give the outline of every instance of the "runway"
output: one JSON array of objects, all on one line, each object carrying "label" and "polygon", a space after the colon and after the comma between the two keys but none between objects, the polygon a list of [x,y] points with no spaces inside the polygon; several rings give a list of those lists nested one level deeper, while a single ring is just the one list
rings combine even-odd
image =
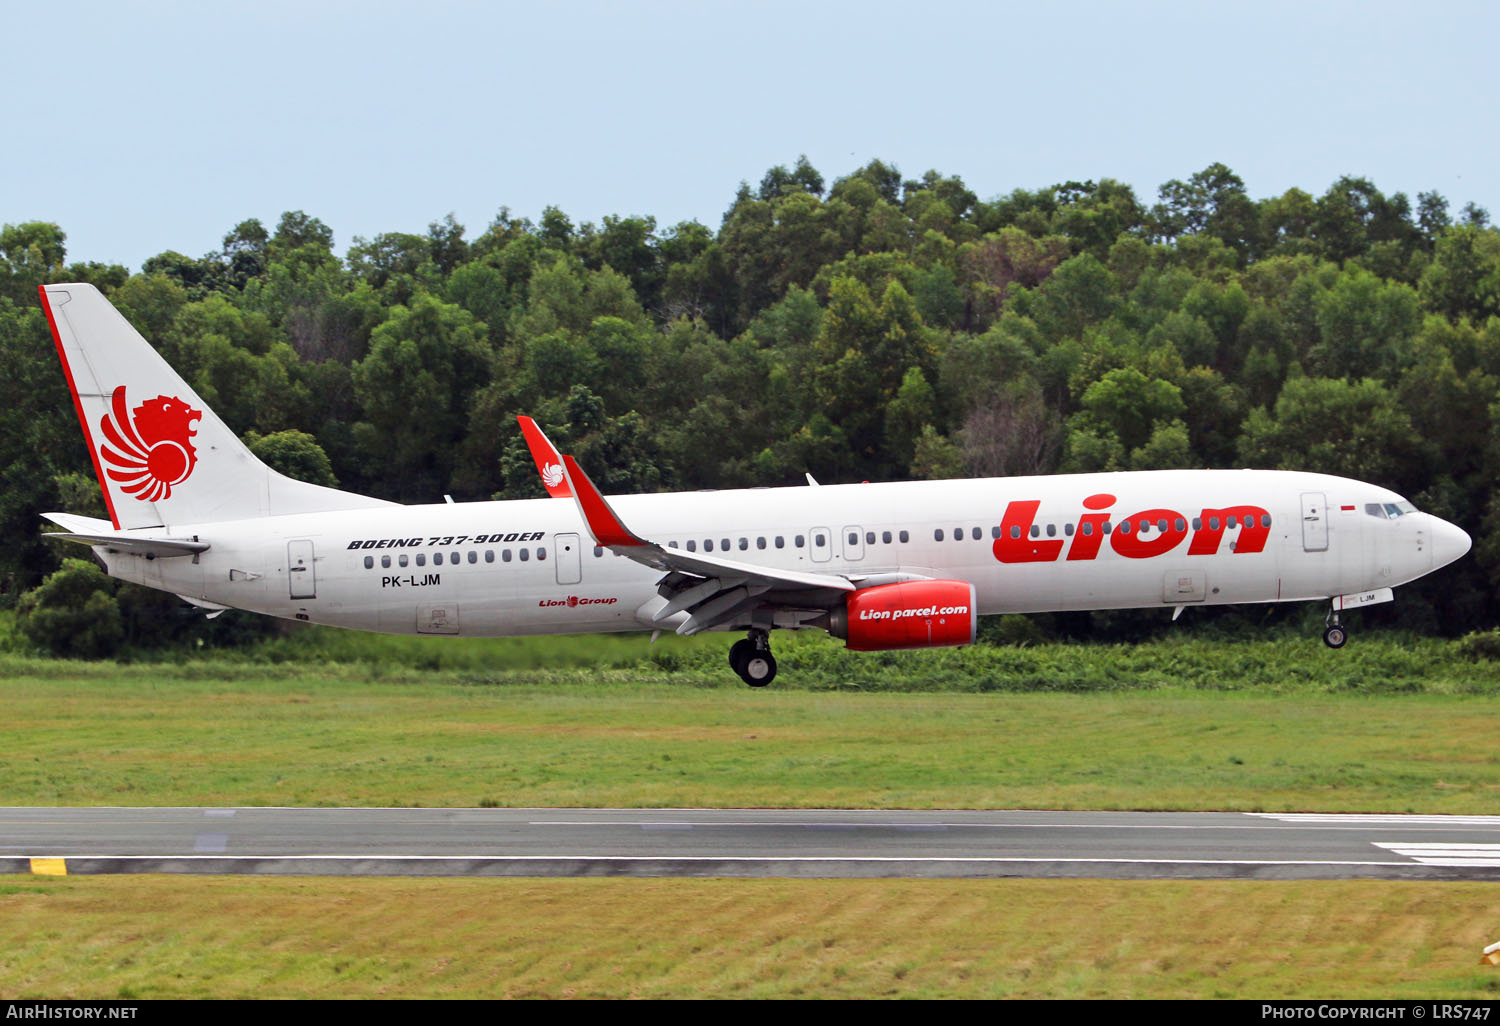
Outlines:
[{"label": "runway", "polygon": [[979,811],[193,808],[0,808],[0,873],[132,873],[480,876],[909,877],[983,878],[1020,877],[1500,880],[1500,816],[1451,816]]}]

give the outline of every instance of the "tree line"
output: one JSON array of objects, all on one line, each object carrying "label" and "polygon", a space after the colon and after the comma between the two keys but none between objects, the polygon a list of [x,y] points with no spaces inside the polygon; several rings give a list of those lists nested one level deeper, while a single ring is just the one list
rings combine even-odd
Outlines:
[{"label": "tree line", "polygon": [[340,259],[331,227],[301,211],[235,224],[211,254],[158,253],[135,273],[116,265],[68,262],[63,228],[38,221],[0,229],[0,354],[8,371],[0,407],[0,602],[11,604],[58,566],[59,550],[38,540],[39,511],[104,512],[35,290],[44,281],[94,282],[265,461],[295,476],[408,503],[543,495],[513,415],[531,413],[610,492],[795,484],[809,471],[822,482],[1243,465],[1333,472],[1388,486],[1475,535],[1475,555],[1403,594],[1391,616],[1423,630],[1454,632],[1493,626],[1500,550],[1500,233],[1472,202],[1455,213],[1437,192],[1385,195],[1366,178],[1342,177],[1317,196],[1299,189],[1257,200],[1224,164],[1163,184],[1150,204],[1118,180],[1071,182],[981,200],[960,178],[931,171],[913,180],[879,159],[829,183],[805,158],[740,186],[716,231],[693,220],[666,227],[641,214],[579,224],[551,206],[535,222],[504,209],[476,236],[448,215],[420,233],[356,237]]}]

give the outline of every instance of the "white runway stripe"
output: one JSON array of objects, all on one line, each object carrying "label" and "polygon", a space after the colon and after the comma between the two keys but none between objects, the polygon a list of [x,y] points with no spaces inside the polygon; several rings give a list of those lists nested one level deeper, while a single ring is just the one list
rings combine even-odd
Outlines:
[{"label": "white runway stripe", "polygon": [[1474,815],[1348,814],[1331,814],[1291,813],[1283,814],[1250,813],[1246,815],[1292,823],[1382,824],[1403,825],[1485,826],[1500,828],[1500,816]]},{"label": "white runway stripe", "polygon": [[1373,842],[1375,846],[1399,855],[1413,859],[1423,864],[1461,866],[1487,866],[1500,867],[1500,844],[1421,843],[1417,844],[1402,842]]}]

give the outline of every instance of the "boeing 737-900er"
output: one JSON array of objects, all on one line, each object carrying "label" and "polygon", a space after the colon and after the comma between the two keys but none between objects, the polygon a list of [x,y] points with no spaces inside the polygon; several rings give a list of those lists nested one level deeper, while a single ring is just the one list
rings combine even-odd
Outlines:
[{"label": "boeing 737-900er", "polygon": [[558,453],[529,419],[521,418],[549,499],[404,505],[289,479],[261,463],[93,286],[58,283],[39,290],[111,519],[47,513],[65,532],[50,536],[87,544],[111,576],[169,592],[212,612],[234,608],[320,624],[392,633],[473,636],[672,630],[686,636],[710,629],[747,632],[729,650],[730,665],[752,687],[768,684],[777,671],[768,640],[772,629],[823,629],[860,651],[970,644],[980,615],[1070,610],[1187,606],[1332,600],[1323,640],[1336,649],[1348,638],[1339,612],[1392,599],[1392,589],[1456,560],[1471,548],[1468,534],[1377,485],[1316,473],[1252,470],[1190,470],[816,486],[604,497],[573,458]]}]

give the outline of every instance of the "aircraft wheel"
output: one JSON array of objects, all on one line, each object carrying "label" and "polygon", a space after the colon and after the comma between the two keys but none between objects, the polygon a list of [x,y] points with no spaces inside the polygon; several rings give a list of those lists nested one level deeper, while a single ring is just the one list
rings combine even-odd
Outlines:
[{"label": "aircraft wheel", "polygon": [[728,660],[731,667],[738,675],[745,677],[744,667],[745,662],[754,651],[754,644],[747,638],[735,642],[728,651]]},{"label": "aircraft wheel", "polygon": [[1348,639],[1347,630],[1337,623],[1326,627],[1323,637],[1325,644],[1329,647],[1335,649],[1343,648]]},{"label": "aircraft wheel", "polygon": [[751,651],[739,670],[740,675],[750,687],[763,687],[771,683],[777,672],[777,664],[769,650]]}]

